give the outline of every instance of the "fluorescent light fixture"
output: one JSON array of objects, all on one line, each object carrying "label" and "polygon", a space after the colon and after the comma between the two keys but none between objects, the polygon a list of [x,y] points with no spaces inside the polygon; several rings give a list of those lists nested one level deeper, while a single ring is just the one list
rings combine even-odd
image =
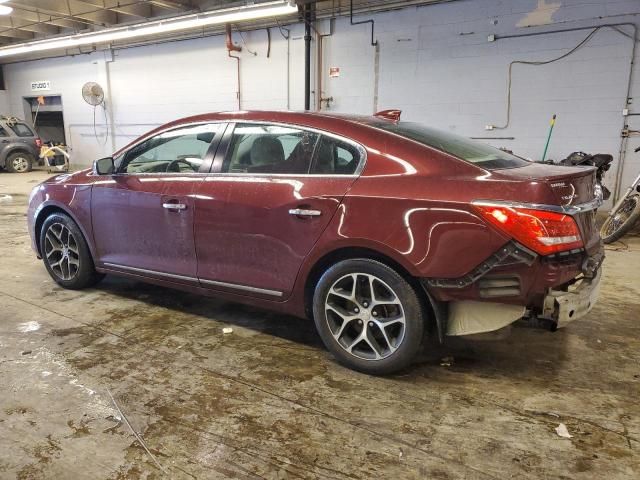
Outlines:
[{"label": "fluorescent light fixture", "polygon": [[0,57],[57,49],[78,47],[84,45],[104,43],[114,41],[154,35],[209,26],[291,14],[297,12],[297,7],[288,1],[272,1],[263,3],[196,14],[187,15],[163,20],[153,21],[127,27],[111,28],[95,32],[65,36],[19,44],[0,48]]},{"label": "fluorescent light fixture", "polygon": [[[0,15],[6,15],[10,14],[13,10],[13,8],[8,6],[0,5]],[[0,2],[0,3],[4,3],[5,2]],[[6,1],[8,0],[4,0]]]}]

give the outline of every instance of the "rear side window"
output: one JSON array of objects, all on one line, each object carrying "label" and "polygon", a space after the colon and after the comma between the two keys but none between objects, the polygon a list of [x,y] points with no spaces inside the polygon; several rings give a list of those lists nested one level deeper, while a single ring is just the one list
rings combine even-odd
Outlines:
[{"label": "rear side window", "polygon": [[481,142],[474,141],[465,137],[424,126],[418,123],[408,122],[402,122],[394,123],[382,121],[371,122],[371,126],[385,130],[418,142],[489,170],[495,169],[520,167],[531,163],[523,159]]},{"label": "rear side window", "polygon": [[7,137],[8,135],[7,130],[6,132],[5,128],[0,126],[0,137]]},{"label": "rear side window", "polygon": [[318,174],[333,175],[338,174],[349,175],[355,173],[360,162],[360,153],[356,147],[343,141],[323,135],[317,148],[311,171],[312,174]]},{"label": "rear side window", "polygon": [[32,131],[26,124],[22,123],[16,123],[12,125],[11,126],[12,130],[15,132],[18,137],[32,137],[35,135]]},{"label": "rear side window", "polygon": [[264,124],[238,124],[234,129],[226,160],[222,170],[225,173],[245,173],[308,174],[314,150],[320,134],[294,127]]}]

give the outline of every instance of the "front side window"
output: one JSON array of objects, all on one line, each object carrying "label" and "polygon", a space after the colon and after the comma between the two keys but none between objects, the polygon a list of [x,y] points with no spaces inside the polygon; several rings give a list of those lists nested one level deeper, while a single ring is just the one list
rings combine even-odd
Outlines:
[{"label": "front side window", "polygon": [[13,124],[12,123],[11,128],[15,133],[18,137],[32,137],[35,135],[34,134],[30,128],[26,124],[19,122],[17,123]]},{"label": "front side window", "polygon": [[8,135],[8,134],[5,128],[1,126],[0,127],[0,137],[7,137]]},{"label": "front side window", "polygon": [[530,163],[528,161],[491,146],[465,137],[435,129],[413,122],[401,122],[393,123],[381,120],[373,122],[370,125],[413,140],[461,159],[487,169],[495,169],[521,167]]},{"label": "front side window", "polygon": [[202,124],[179,128],[161,133],[133,147],[125,153],[121,160],[117,162],[119,173],[189,173],[198,172],[200,167],[203,163],[205,155],[217,132],[222,128],[222,124]]},{"label": "front side window", "polygon": [[263,124],[237,124],[233,132],[228,152],[222,169],[223,173],[264,173],[287,174],[308,174],[310,168],[314,150],[319,137],[319,134],[294,127]]}]

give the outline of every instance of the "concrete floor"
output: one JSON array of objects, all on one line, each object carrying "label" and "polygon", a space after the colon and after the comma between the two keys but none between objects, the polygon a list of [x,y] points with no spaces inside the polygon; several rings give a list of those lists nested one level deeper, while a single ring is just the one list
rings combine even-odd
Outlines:
[{"label": "concrete floor", "polygon": [[[36,172],[20,175],[0,172],[0,479],[266,478],[271,479],[318,478],[342,479],[575,478],[640,479],[640,238],[630,237],[608,249],[602,298],[589,316],[556,333],[517,328],[507,340],[496,342],[457,340],[444,348],[431,347],[408,373],[388,378],[367,377],[338,366],[322,346],[311,322],[111,277],[93,289],[80,292],[59,289],[30,250],[24,217],[28,191],[47,174]],[[110,399],[109,391],[162,469],[158,468],[131,433]],[[563,422],[573,438],[559,438],[554,429]],[[223,335],[222,327],[233,327],[233,334]],[[444,356],[454,357],[450,366],[441,360]]]}]

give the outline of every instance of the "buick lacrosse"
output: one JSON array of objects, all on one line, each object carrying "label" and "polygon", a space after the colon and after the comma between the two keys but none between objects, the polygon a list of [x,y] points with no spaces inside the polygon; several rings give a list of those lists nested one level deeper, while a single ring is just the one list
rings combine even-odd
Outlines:
[{"label": "buick lacrosse", "polygon": [[250,304],[313,319],[322,340],[338,361],[356,370],[374,374],[390,373],[409,365],[427,336],[465,335],[496,331],[526,316],[556,329],[588,313],[597,298],[603,252],[594,214],[600,202],[593,168],[555,166],[531,162],[487,145],[415,123],[400,121],[400,111],[390,110],[371,116],[345,116],[325,113],[237,112],[206,114],[176,121],[150,132],[109,157],[97,160],[92,169],[56,176],[35,187],[30,198],[28,219],[33,248],[53,279],[64,288],[79,289],[96,284],[106,273]]}]

